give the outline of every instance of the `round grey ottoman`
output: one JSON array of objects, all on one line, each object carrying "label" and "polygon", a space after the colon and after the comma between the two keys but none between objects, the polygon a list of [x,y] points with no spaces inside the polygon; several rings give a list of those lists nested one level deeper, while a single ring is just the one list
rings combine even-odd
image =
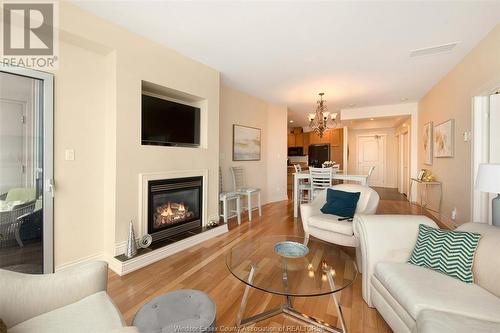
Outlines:
[{"label": "round grey ottoman", "polygon": [[137,327],[141,333],[182,333],[211,332],[215,331],[216,309],[215,303],[212,300],[206,293],[197,290],[185,289],[181,289],[155,298],[143,306],[137,313],[133,321],[133,326]]}]

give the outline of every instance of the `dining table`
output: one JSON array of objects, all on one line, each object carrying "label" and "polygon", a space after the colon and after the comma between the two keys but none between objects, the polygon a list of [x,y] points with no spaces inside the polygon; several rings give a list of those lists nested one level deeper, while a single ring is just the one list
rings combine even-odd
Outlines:
[{"label": "dining table", "polygon": [[[307,171],[303,171],[297,173],[297,172],[293,174],[293,198],[294,218],[298,217],[299,202],[298,198],[299,192],[298,192],[300,180],[305,179],[311,180],[311,174]],[[342,170],[337,171],[332,173],[332,180],[353,181],[357,182],[364,186],[368,186],[368,180],[369,174],[350,174],[346,172],[348,171]]]}]

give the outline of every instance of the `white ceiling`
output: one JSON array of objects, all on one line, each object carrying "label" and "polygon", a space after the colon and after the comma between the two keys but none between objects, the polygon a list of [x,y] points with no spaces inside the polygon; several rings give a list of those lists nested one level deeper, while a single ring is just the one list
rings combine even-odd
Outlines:
[{"label": "white ceiling", "polygon": [[[324,92],[330,111],[355,105],[356,107],[400,103],[404,97],[410,102],[418,100],[475,46],[500,20],[500,1],[382,2],[314,2],[310,1],[246,2],[179,1],[175,2],[148,1],[75,1],[79,6],[144,36],[161,43],[220,71],[225,84],[272,102],[288,104],[290,118],[298,125],[306,125],[306,114],[314,108],[318,91]],[[410,50],[435,46],[457,41],[461,43],[450,52],[422,57],[409,58]]]}]

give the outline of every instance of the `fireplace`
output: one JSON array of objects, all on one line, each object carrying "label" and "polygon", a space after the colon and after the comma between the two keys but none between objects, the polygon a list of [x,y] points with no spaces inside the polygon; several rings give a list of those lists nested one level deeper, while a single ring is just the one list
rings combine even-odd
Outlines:
[{"label": "fireplace", "polygon": [[154,242],[165,239],[171,239],[177,235],[202,226],[202,219],[203,177],[188,177],[182,178],[155,180],[148,181],[148,232],[152,237]]}]

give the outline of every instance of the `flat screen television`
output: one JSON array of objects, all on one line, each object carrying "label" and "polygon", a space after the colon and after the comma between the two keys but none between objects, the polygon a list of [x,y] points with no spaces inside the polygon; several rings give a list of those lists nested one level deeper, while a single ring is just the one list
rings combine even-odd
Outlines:
[{"label": "flat screen television", "polygon": [[200,108],[171,101],[160,98],[142,94],[142,130],[141,137],[143,145],[183,146],[197,147],[200,143]]}]

